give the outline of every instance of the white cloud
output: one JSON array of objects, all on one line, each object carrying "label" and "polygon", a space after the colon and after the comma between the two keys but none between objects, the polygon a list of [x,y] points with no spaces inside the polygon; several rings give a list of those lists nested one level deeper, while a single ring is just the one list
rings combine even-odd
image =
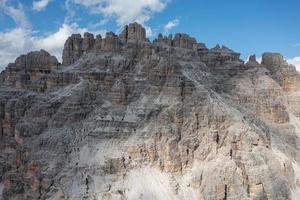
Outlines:
[{"label": "white cloud", "polygon": [[173,20],[168,22],[164,27],[164,32],[167,33],[172,29],[177,26],[178,26],[180,22],[179,19],[175,19]]},{"label": "white cloud", "polygon": [[7,4],[7,0],[0,0],[0,11],[1,11],[5,14],[11,17],[14,21],[18,27],[28,28],[29,26],[29,24],[26,17],[22,4],[19,3],[17,7],[14,7]]},{"label": "white cloud", "polygon": [[32,5],[33,10],[40,11],[44,9],[45,9],[50,2],[52,0],[40,0],[38,1],[34,1]]},{"label": "white cloud", "polygon": [[[62,52],[64,44],[67,39],[71,34],[75,33],[79,33],[82,35],[89,30],[85,29],[87,28],[82,28],[77,25],[75,23],[70,25],[68,24],[62,24],[60,28],[57,31],[45,36],[35,36],[32,31],[21,28],[16,28],[12,30],[5,32],[0,32],[0,71],[2,71],[7,64],[14,61],[19,55],[24,54],[30,51],[34,51],[44,49],[53,55],[57,57],[57,58],[61,63]],[[95,34],[103,34],[107,31],[103,30],[92,32]]]},{"label": "white cloud", "polygon": [[85,6],[89,9],[91,13],[100,15],[107,19],[107,18],[115,20],[119,26],[123,26],[134,21],[138,22],[142,24],[149,20],[154,13],[162,11],[165,7],[169,0],[74,0],[74,3]]},{"label": "white cloud", "polygon": [[7,64],[12,61],[19,55],[25,51],[30,47],[29,41],[27,40],[28,36],[28,32],[21,28],[15,28],[15,29],[5,32],[0,32],[0,71],[2,71]]},{"label": "white cloud", "polygon": [[45,49],[46,50],[51,54],[57,57],[58,60],[61,61],[62,52],[64,44],[67,39],[71,34],[75,33],[79,33],[83,35],[83,33],[89,31],[85,28],[81,28],[76,24],[75,23],[70,25],[68,24],[64,24],[55,32],[46,36],[37,37],[31,36],[30,40],[31,40],[33,46],[33,50]]},{"label": "white cloud", "polygon": [[295,57],[290,59],[287,59],[287,62],[290,64],[294,65],[299,73],[300,71],[300,55],[299,57]]}]

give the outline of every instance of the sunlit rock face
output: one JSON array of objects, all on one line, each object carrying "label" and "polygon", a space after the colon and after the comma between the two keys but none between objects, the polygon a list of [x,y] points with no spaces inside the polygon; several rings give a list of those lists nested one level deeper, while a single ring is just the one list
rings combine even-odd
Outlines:
[{"label": "sunlit rock face", "polygon": [[136,22],[125,27],[120,35],[110,32],[103,38],[100,34],[95,37],[91,33],[72,35],[66,42],[61,66],[55,58],[45,51],[33,52],[18,58],[15,63],[9,65],[0,76],[0,199],[52,199],[73,199],[110,200],[129,199],[161,200],[170,199],[174,200],[279,199],[299,199],[300,157],[299,147],[300,123],[300,96],[298,75],[293,66],[288,65],[280,54],[265,53],[261,65],[252,55],[246,64],[239,58],[240,54],[224,46],[218,46],[209,50],[204,44],[185,34],[177,34],[173,37],[160,35],[151,43],[146,37],[144,28]]},{"label": "sunlit rock face", "polygon": [[275,80],[282,86],[285,91],[290,91],[290,92],[298,90],[300,86],[299,84],[300,78],[299,74],[294,66],[288,64],[283,58],[283,56],[277,53],[264,53],[262,59],[262,64],[268,69],[269,69],[274,79]]}]

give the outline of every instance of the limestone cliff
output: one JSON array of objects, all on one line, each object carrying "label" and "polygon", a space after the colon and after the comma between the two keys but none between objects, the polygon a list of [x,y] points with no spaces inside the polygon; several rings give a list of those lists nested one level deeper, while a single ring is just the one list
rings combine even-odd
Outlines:
[{"label": "limestone cliff", "polygon": [[163,200],[168,199],[177,200],[282,199],[300,199],[300,98],[299,75],[294,66],[288,65],[280,54],[272,53],[264,53],[261,65],[253,55],[246,64],[240,58],[240,54],[224,46],[220,46],[210,49],[187,34],[179,34],[167,36],[160,35],[152,43],[146,38],[145,29],[136,22],[125,27],[120,35],[110,32],[103,38],[100,34],[95,37],[89,33],[72,35],[66,42],[63,53],[63,63],[59,64],[55,57],[43,50],[20,56],[0,74],[0,199],[29,199],[74,199],[109,200],[128,199]]}]

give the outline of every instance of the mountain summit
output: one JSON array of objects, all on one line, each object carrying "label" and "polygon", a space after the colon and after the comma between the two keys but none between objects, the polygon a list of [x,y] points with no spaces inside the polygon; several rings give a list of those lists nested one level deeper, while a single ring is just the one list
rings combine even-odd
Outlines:
[{"label": "mountain summit", "polygon": [[240,58],[240,54],[224,46],[217,46],[211,49],[185,33],[167,36],[160,35],[152,42],[147,39],[145,29],[136,22],[124,27],[120,35],[110,32],[104,37],[89,33],[72,35],[65,41],[61,64],[45,50],[33,52],[18,57],[14,63],[9,64],[0,76],[0,191],[3,200],[14,199],[50,199],[68,199],[115,200],[120,199],[171,200],[288,199],[298,199],[300,194],[300,105],[300,76],[293,65],[289,65],[279,53],[263,53],[261,63],[257,62],[254,54],[246,64]]}]

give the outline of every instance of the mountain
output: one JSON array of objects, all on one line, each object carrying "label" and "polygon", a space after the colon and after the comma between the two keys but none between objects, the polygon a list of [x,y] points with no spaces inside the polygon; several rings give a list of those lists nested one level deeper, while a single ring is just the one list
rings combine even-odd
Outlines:
[{"label": "mountain", "polygon": [[29,53],[18,57],[14,63],[9,64],[0,76],[0,192],[3,200],[62,199],[121,200],[163,200],[167,199],[176,200],[283,199],[300,199],[300,76],[293,65],[289,65],[279,53],[263,53],[261,63],[257,62],[255,56],[251,56],[246,64],[240,58],[240,54],[224,46],[220,46],[210,49],[189,35],[180,33],[166,37],[161,34],[152,42],[147,39],[145,29],[136,22],[125,27],[120,35],[110,32],[103,38],[99,34],[95,37],[90,33],[71,35],[64,45],[62,65],[54,57],[44,50]]}]

